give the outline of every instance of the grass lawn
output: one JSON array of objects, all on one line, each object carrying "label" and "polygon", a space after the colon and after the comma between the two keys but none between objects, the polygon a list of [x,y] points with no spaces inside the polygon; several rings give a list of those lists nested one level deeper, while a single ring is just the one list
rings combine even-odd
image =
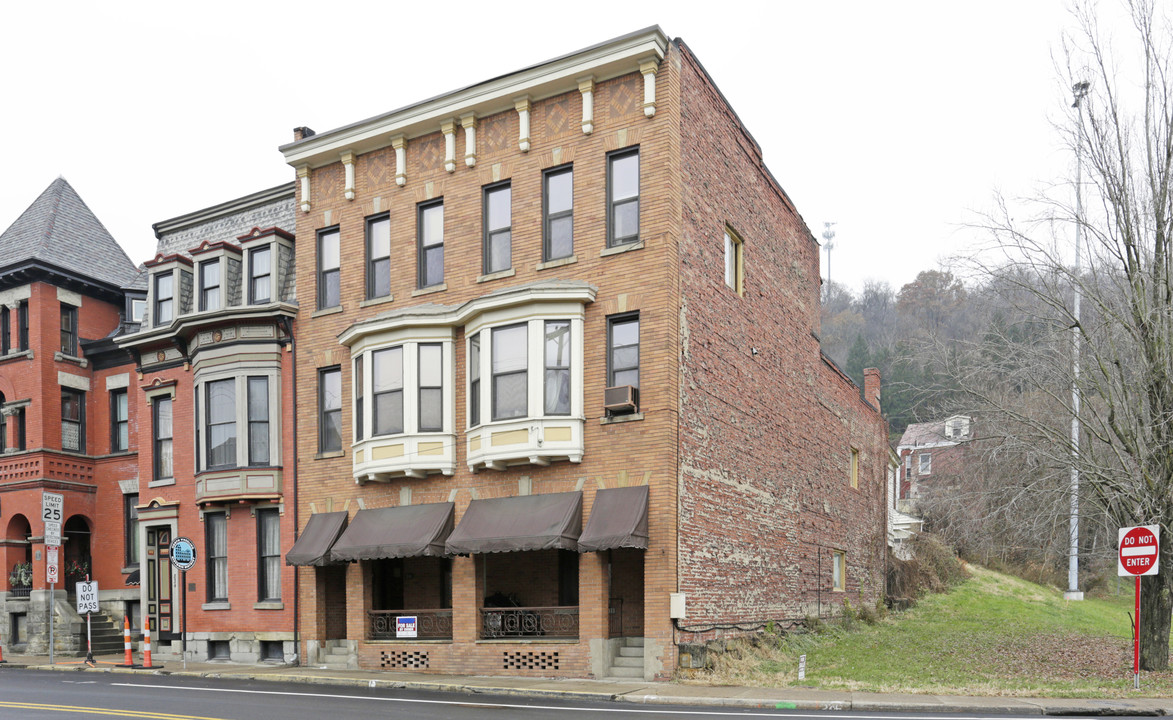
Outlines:
[{"label": "grass lawn", "polygon": [[[969,566],[970,578],[949,593],[929,596],[908,612],[890,615],[874,626],[858,622],[848,631],[836,626],[823,633],[787,637],[775,647],[770,643],[734,643],[729,652],[717,656],[716,671],[700,680],[706,683],[912,693],[1070,697],[1125,697],[1138,695],[1132,688],[1132,638],[1128,613],[1133,607],[1132,585],[1129,581],[1119,595],[1108,595],[1079,602],[1066,602],[1061,591],[975,566]],[[1172,672],[1142,673],[1140,696],[1173,697]],[[807,655],[806,679],[797,680],[798,657]]]}]

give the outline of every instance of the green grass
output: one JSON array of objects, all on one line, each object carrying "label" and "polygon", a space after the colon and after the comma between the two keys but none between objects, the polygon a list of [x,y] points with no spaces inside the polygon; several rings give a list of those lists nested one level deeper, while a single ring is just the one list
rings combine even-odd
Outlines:
[{"label": "green grass", "polygon": [[[717,656],[717,668],[705,682],[775,687],[795,687],[882,692],[1069,697],[1132,697],[1132,649],[1129,613],[1133,602],[1131,587],[1120,593],[1078,602],[1064,601],[1061,591],[970,565],[971,577],[949,593],[928,596],[906,613],[895,614],[872,626],[857,622],[848,630],[834,624],[823,633],[789,636],[778,643],[732,643],[730,651]],[[1141,695],[1173,697],[1173,672],[1141,673]],[[807,654],[806,679],[797,681],[798,656]]]}]

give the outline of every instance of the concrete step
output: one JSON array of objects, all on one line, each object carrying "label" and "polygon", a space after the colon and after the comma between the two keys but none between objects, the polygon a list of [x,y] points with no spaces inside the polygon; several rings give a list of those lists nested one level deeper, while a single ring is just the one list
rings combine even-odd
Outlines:
[{"label": "concrete step", "polygon": [[612,666],[608,671],[608,676],[615,678],[643,678],[644,675],[642,665],[638,668],[634,667],[622,667]]},{"label": "concrete step", "polygon": [[644,637],[623,637],[624,642],[624,646],[629,647],[644,647]]},{"label": "concrete step", "polygon": [[619,656],[628,657],[638,657],[642,658],[644,655],[644,649],[641,647],[636,647],[622,646],[618,648]]},{"label": "concrete step", "polygon": [[644,659],[641,657],[629,657],[621,656],[615,658],[611,666],[613,669],[619,667],[635,667],[642,668],[644,664]]}]

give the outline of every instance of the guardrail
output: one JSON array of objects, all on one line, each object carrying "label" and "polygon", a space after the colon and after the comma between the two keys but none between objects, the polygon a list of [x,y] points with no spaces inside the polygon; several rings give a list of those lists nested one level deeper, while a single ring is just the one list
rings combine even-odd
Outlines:
[{"label": "guardrail", "polygon": [[[423,640],[452,640],[452,609],[404,609],[402,610],[378,610],[368,611],[368,640],[418,639]],[[417,618],[415,637],[400,638],[396,631],[396,619],[403,616],[413,616]]]},{"label": "guardrail", "polygon": [[536,637],[577,639],[579,634],[579,608],[575,606],[549,607],[480,608],[481,620],[480,639],[517,638],[529,638]]}]

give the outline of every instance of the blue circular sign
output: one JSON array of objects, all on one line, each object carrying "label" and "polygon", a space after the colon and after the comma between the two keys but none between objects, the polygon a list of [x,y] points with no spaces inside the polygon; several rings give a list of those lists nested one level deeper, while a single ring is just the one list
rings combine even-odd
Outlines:
[{"label": "blue circular sign", "polygon": [[176,537],[171,544],[170,549],[171,559],[174,565],[181,570],[185,571],[190,569],[194,566],[196,559],[196,550],[193,542],[189,539],[185,537]]}]

